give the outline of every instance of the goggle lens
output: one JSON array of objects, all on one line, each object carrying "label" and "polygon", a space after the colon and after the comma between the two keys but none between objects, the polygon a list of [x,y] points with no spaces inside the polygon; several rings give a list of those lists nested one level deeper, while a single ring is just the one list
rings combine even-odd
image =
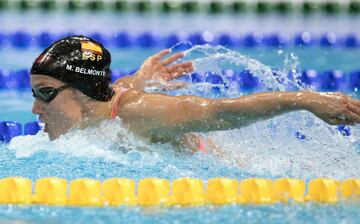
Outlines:
[{"label": "goggle lens", "polygon": [[44,87],[37,89],[32,89],[32,93],[33,97],[37,97],[41,99],[42,101],[46,102],[50,102],[57,96],[60,91],[70,86],[66,85],[65,85],[58,88],[48,87]]}]

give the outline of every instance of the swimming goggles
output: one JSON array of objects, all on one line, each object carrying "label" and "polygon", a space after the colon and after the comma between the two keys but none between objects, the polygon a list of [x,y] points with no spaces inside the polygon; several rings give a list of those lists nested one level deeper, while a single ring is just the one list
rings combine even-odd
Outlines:
[{"label": "swimming goggles", "polygon": [[32,93],[33,97],[37,97],[41,99],[42,101],[47,102],[47,103],[52,101],[57,95],[60,91],[65,89],[71,86],[67,84],[64,85],[58,88],[50,87],[44,87],[37,89],[32,89]]}]

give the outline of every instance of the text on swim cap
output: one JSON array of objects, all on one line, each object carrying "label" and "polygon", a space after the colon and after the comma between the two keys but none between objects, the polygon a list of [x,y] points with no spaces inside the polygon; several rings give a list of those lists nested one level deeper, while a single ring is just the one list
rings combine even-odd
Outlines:
[{"label": "text on swim cap", "polygon": [[101,55],[97,55],[90,52],[86,52],[88,51],[82,53],[82,59],[85,60],[98,61],[102,60],[102,56]]},{"label": "text on swim cap", "polygon": [[79,73],[88,75],[101,76],[106,76],[106,72],[104,71],[97,70],[93,69],[84,68],[76,66],[70,65],[66,65],[66,70],[70,70],[68,71]]}]

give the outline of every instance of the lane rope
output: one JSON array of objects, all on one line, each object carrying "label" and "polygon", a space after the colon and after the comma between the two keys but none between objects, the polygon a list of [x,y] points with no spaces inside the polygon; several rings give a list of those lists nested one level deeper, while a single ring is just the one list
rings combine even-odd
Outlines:
[{"label": "lane rope", "polygon": [[[184,32],[178,32],[167,34],[161,34],[154,32],[147,32],[135,33],[128,31],[120,31],[112,34],[106,34],[97,32],[86,34],[90,37],[101,43],[107,47],[124,48],[130,48],[134,47],[143,48],[163,48],[171,47],[179,43],[198,45],[202,45],[206,44],[213,45],[221,45],[230,48],[245,48],[264,47],[268,48],[307,47],[340,48],[352,49],[360,47],[360,36],[355,33],[350,33],[346,35],[329,32],[321,34],[313,34],[309,32],[301,32],[289,37],[279,33],[272,33],[252,32],[244,34],[217,33],[209,31],[197,32],[190,33]],[[34,47],[45,48],[55,41],[66,36],[73,35],[70,33],[58,34],[46,31],[35,34],[31,34],[25,31],[18,30],[12,33],[0,33],[0,48],[7,48],[26,49]]]},{"label": "lane rope", "polygon": [[47,11],[54,10],[60,10],[77,11],[86,10],[95,11],[114,10],[120,12],[128,12],[147,13],[152,12],[173,13],[177,12],[192,13],[209,13],[213,14],[222,13],[235,13],[237,14],[250,12],[258,14],[274,13],[285,14],[303,13],[307,15],[315,13],[336,14],[344,13],[354,15],[360,14],[360,3],[358,0],[344,1],[292,1],[287,0],[279,1],[260,0],[256,1],[252,1],[236,0],[223,2],[218,0],[206,1],[187,0],[179,1],[173,1],[167,0],[157,1],[141,0],[137,1],[115,0],[114,1],[96,0],[85,1],[73,0],[62,1],[58,0],[20,0],[14,1],[4,0],[0,0],[0,9],[37,10],[43,10]]},{"label": "lane rope", "polygon": [[360,198],[360,179],[352,178],[341,181],[336,179],[326,178],[311,179],[308,183],[300,179],[288,178],[274,179],[252,178],[240,180],[225,178],[214,178],[204,181],[200,179],[187,177],[171,181],[164,179],[151,177],[142,179],[137,182],[133,179],[123,178],[113,178],[102,181],[94,179],[84,178],[68,181],[64,179],[53,177],[39,179],[35,181],[34,188],[30,179],[21,177],[7,177],[0,180],[0,204],[36,204],[70,206],[163,206],[177,205],[184,206],[242,204],[262,204],[285,203],[291,202],[298,203],[310,202],[334,204],[341,202],[358,202]]}]

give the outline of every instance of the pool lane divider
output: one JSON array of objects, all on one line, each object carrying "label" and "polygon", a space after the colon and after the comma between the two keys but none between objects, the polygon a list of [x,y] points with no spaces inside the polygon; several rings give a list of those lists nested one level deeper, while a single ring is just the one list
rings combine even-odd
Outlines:
[{"label": "pool lane divider", "polygon": [[141,179],[136,183],[134,179],[120,178],[107,179],[102,182],[95,179],[84,178],[72,180],[69,184],[67,180],[55,177],[43,178],[36,180],[33,191],[32,180],[21,177],[7,177],[0,180],[0,204],[37,204],[63,206],[193,206],[210,205],[249,204],[298,203],[309,202],[335,204],[339,202],[359,202],[360,196],[360,179],[352,178],[341,181],[336,179],[320,178],[310,180],[307,185],[304,180],[290,178],[272,179],[252,178],[240,180],[225,178],[214,178],[207,180],[205,185],[202,179],[185,177],[170,181],[166,179],[154,178]]},{"label": "pool lane divider", "polygon": [[36,135],[42,128],[43,124],[37,121],[29,122],[24,125],[24,129],[22,129],[22,125],[18,122],[14,121],[0,121],[0,142],[8,143],[15,137],[23,135]]},{"label": "pool lane divider", "polygon": [[[358,92],[360,89],[360,70],[346,72],[339,70],[318,71],[311,69],[307,69],[294,74],[292,71],[287,74],[288,78],[304,86],[309,86],[318,91],[331,91]],[[263,87],[260,79],[252,74],[249,70],[244,70],[238,71],[230,69],[226,69],[219,74],[213,72],[193,73],[180,78],[182,81],[196,83],[208,83],[213,85],[212,91],[220,93],[220,88],[237,88],[241,91],[253,91]],[[29,90],[30,86],[30,77],[28,69],[23,69],[12,71],[0,69],[0,90],[7,90],[11,89],[18,90]],[[113,82],[118,79],[135,73],[136,69],[125,71],[117,69],[112,69],[111,80]],[[279,77],[279,72],[273,68],[272,72],[275,77]]]},{"label": "pool lane divider", "polygon": [[[351,49],[360,47],[360,37],[356,33],[342,34],[337,34],[333,32],[327,32],[320,34],[315,34],[308,32],[299,32],[292,36],[286,36],[280,33],[273,33],[251,32],[242,35],[234,33],[203,31],[187,33],[188,32],[176,32],[168,34],[161,34],[156,32],[148,31],[137,33],[129,31],[121,31],[109,34],[97,32],[85,34],[101,43],[106,47],[123,48],[129,48],[133,47],[144,48],[169,48],[180,42],[186,43],[187,42],[193,45],[202,45],[206,44],[213,45],[221,45],[230,48],[260,48],[258,47],[273,48],[299,47],[306,48],[312,47],[335,48],[342,48]],[[6,33],[0,32],[0,48],[9,48],[24,49],[36,47],[45,48],[55,41],[66,36],[73,35],[76,33],[65,33],[59,34],[46,31],[34,34],[21,30],[10,33]]]},{"label": "pool lane divider", "polygon": [[[25,135],[36,135],[42,128],[44,124],[39,121],[35,121],[26,123],[24,126],[24,130],[22,130],[22,126],[23,125],[18,122],[12,121],[0,121],[0,143],[8,143],[14,138],[18,136]],[[351,129],[349,126],[343,125],[339,125],[335,127],[335,129],[338,133],[344,136],[344,137],[351,136]],[[299,131],[295,131],[293,134],[297,139],[301,141],[305,141],[307,140],[307,136]]]},{"label": "pool lane divider", "polygon": [[346,13],[354,15],[360,13],[360,2],[356,0],[346,1],[299,1],[295,2],[290,0],[276,1],[263,0],[253,1],[236,0],[224,2],[219,0],[205,1],[188,0],[178,1],[164,0],[160,1],[138,0],[140,1],[120,0],[111,1],[93,0],[88,1],[70,0],[66,1],[54,0],[37,0],[39,1],[27,0],[12,1],[6,0],[0,0],[0,9],[35,10],[35,9],[47,11],[56,10],[81,11],[81,10],[98,11],[110,10],[120,12],[133,12],[142,13],[157,12],[168,13],[183,12],[188,14],[192,13],[229,14],[243,14],[247,12],[252,12],[258,14],[278,13],[283,15],[287,14],[302,13],[306,15],[316,13],[335,14]]}]

